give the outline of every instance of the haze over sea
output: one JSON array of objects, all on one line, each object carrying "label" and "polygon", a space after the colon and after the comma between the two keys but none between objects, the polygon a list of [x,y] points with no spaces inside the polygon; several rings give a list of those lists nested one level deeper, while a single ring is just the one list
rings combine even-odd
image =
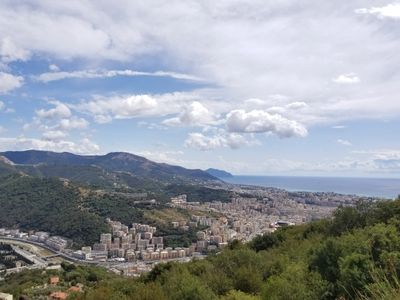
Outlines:
[{"label": "haze over sea", "polygon": [[332,177],[317,177],[283,176],[234,176],[229,178],[224,178],[223,180],[230,183],[252,185],[281,188],[290,191],[330,192],[334,192],[338,193],[389,198],[396,198],[400,193],[400,179],[394,178],[354,178]]}]

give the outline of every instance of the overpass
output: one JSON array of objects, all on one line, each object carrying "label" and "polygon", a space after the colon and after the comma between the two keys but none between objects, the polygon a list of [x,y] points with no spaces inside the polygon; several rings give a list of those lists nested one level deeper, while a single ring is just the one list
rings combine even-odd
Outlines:
[{"label": "overpass", "polygon": [[78,264],[89,265],[95,265],[99,262],[81,260],[74,257],[63,252],[57,251],[54,249],[43,243],[38,242],[20,238],[9,237],[1,236],[0,238],[0,242],[10,243],[11,245],[14,241],[15,242],[23,243],[36,246],[41,248],[47,250],[53,254],[47,257],[43,257],[41,258],[48,259],[52,257],[60,257],[67,261]]}]

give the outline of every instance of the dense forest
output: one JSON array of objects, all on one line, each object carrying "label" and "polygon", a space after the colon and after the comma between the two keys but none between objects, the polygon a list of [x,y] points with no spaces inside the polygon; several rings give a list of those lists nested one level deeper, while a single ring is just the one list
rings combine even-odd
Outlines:
[{"label": "dense forest", "polygon": [[[400,273],[400,199],[393,201],[387,201],[368,203],[360,203],[355,207],[342,207],[336,210],[333,219],[314,222],[305,225],[283,228],[271,234],[258,237],[248,244],[233,241],[221,254],[211,255],[205,260],[196,260],[186,264],[178,263],[159,264],[149,273],[137,279],[132,279],[107,275],[92,275],[93,282],[87,279],[92,270],[79,267],[74,271],[75,277],[65,270],[62,273],[65,279],[74,278],[74,282],[81,280],[86,286],[84,293],[71,295],[70,299],[160,299],[186,299],[190,300],[229,299],[280,299],[285,300],[296,299],[400,299],[399,277]],[[33,286],[27,282],[35,280],[30,273],[9,276],[0,286],[8,291],[18,290],[18,293],[23,293],[20,288],[11,284],[17,280],[21,286]]]}]

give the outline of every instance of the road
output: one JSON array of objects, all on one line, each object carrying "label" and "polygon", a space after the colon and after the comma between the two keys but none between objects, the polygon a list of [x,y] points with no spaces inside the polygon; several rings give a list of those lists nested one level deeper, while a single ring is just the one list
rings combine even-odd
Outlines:
[{"label": "road", "polygon": [[57,251],[50,247],[42,243],[28,240],[19,238],[9,237],[0,237],[0,242],[9,243],[11,244],[13,242],[17,243],[21,243],[35,246],[46,250],[54,254],[59,256],[65,260],[71,262],[79,264],[92,265],[98,264],[98,262],[94,262],[81,260],[73,257],[65,253],[58,251]]}]

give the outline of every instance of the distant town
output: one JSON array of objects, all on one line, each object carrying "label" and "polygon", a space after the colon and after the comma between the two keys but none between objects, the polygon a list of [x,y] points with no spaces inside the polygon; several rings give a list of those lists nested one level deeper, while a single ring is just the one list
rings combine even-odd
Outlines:
[{"label": "distant town", "polygon": [[[196,238],[189,247],[165,247],[163,236],[157,236],[157,227],[138,223],[124,224],[115,220],[107,219],[111,232],[105,232],[100,235],[97,243],[85,246],[78,250],[73,249],[73,241],[59,236],[51,236],[48,232],[38,231],[25,232],[19,229],[0,228],[0,243],[21,242],[8,250],[14,252],[14,257],[8,252],[8,258],[14,258],[15,262],[11,268],[0,263],[0,272],[16,272],[28,268],[56,268],[58,260],[52,260],[56,258],[80,264],[90,264],[102,266],[118,274],[130,276],[136,276],[148,271],[157,263],[168,261],[188,261],[194,258],[204,258],[207,254],[217,252],[226,246],[231,240],[249,241],[256,236],[273,232],[279,227],[290,226],[328,217],[332,214],[333,210],[340,205],[354,205],[357,201],[364,200],[372,201],[375,199],[349,195],[343,195],[332,193],[288,192],[280,189],[242,186],[235,186],[236,191],[249,197],[237,197],[226,203],[217,201],[201,203],[188,201],[187,195],[183,194],[170,199],[169,206],[187,210],[190,214],[190,221],[175,220],[171,222],[171,226],[186,231],[199,228],[196,234]],[[44,255],[22,246],[26,243],[49,251],[48,255]]]}]

